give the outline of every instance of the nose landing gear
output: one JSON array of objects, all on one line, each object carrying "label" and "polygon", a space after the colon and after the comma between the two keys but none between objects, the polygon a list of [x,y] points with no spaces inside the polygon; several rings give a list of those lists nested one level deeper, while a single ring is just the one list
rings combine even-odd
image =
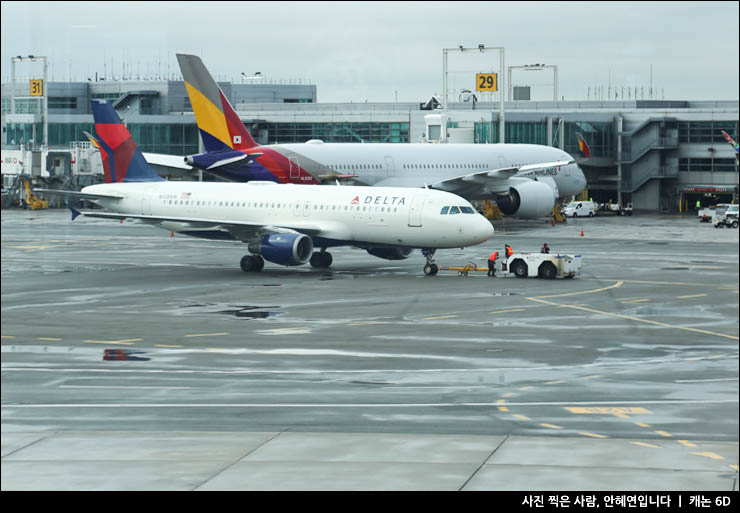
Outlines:
[{"label": "nose landing gear", "polygon": [[426,263],[424,267],[424,271],[425,275],[432,276],[438,274],[439,268],[435,262],[434,257],[436,249],[422,249],[422,253],[426,258]]}]

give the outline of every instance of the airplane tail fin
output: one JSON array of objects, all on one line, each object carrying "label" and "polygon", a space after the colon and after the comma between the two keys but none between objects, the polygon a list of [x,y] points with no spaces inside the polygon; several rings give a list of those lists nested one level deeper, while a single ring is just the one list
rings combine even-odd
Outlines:
[{"label": "airplane tail fin", "polygon": [[194,55],[177,54],[177,58],[205,148],[207,152],[229,150],[247,150],[258,146],[236,113],[223,92],[212,77],[199,57]]},{"label": "airplane tail fin", "polygon": [[586,158],[591,158],[591,152],[589,147],[584,137],[580,133],[576,132],[578,143],[579,150],[582,155]]},{"label": "airplane tail fin", "polygon": [[126,182],[164,181],[148,164],[135,143],[130,133],[112,106],[110,102],[103,100],[92,100],[91,102],[97,137],[86,134],[93,144],[100,149],[103,162],[106,183]]},{"label": "airplane tail fin", "polygon": [[739,160],[740,146],[727,132],[723,131],[721,131],[722,134],[727,141],[730,146],[734,149],[735,153],[736,160]]}]

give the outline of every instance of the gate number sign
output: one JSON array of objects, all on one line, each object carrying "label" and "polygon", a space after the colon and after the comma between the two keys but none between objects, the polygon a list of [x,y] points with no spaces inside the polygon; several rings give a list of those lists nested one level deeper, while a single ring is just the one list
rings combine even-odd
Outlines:
[{"label": "gate number sign", "polygon": [[43,80],[31,80],[30,83],[30,95],[33,96],[43,96]]},{"label": "gate number sign", "polygon": [[476,73],[476,90],[478,91],[493,92],[497,91],[497,73]]}]

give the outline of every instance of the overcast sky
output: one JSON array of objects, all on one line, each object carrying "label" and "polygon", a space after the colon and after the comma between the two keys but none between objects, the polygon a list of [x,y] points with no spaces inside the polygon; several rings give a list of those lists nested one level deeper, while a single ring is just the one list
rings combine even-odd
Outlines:
[{"label": "overcast sky", "polygon": [[[319,102],[423,101],[442,92],[442,48],[469,47],[505,47],[505,66],[543,63],[558,66],[558,96],[571,100],[593,98],[595,86],[627,96],[628,88],[643,88],[647,98],[652,64],[652,83],[657,99],[739,100],[738,51],[738,2],[391,2],[79,2],[2,2],[2,80],[9,80],[11,55],[46,55],[50,60],[50,78],[55,81],[80,80],[108,75],[132,74],[180,76],[175,53],[199,54],[210,72],[220,80],[238,80],[242,72],[249,76],[258,71],[273,81],[301,79],[317,86]],[[499,71],[499,54],[494,52],[449,55],[449,89],[474,88],[475,71]],[[529,72],[514,70],[513,85],[532,85],[533,99],[552,100],[553,71]],[[41,65],[18,64],[18,76],[40,72]]]}]

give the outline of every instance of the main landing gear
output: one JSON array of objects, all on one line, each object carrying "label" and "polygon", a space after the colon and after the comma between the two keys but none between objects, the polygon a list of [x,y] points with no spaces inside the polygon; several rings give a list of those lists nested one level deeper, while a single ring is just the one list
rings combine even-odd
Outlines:
[{"label": "main landing gear", "polygon": [[434,257],[436,249],[422,249],[422,253],[426,258],[427,261],[424,267],[424,271],[425,275],[432,276],[437,274],[439,269],[435,262]]},{"label": "main landing gear", "polygon": [[314,252],[311,257],[309,262],[312,267],[317,268],[327,268],[331,266],[333,261],[332,255],[323,249],[319,252]]},{"label": "main landing gear", "polygon": [[264,266],[264,260],[262,256],[256,255],[245,255],[240,262],[241,269],[245,272],[258,272],[262,270]]}]

